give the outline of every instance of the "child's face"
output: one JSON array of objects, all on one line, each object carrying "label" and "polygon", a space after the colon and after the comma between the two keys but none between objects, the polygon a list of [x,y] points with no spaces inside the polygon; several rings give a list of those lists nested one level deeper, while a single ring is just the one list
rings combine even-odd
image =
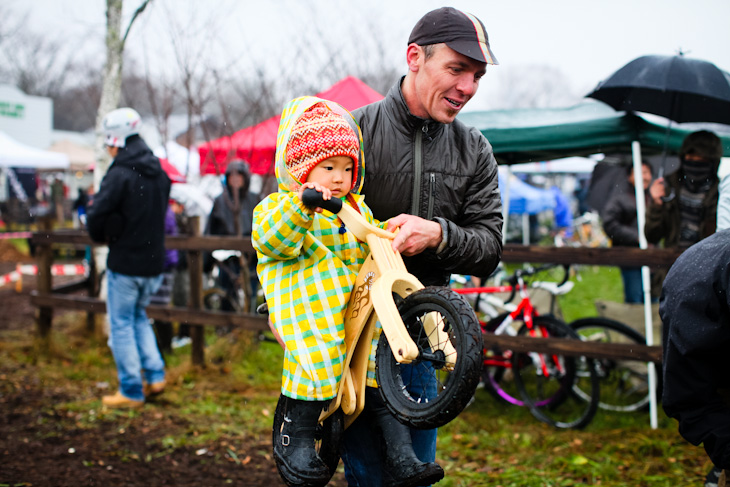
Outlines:
[{"label": "child's face", "polygon": [[333,196],[338,197],[342,197],[349,193],[352,186],[352,182],[354,163],[350,157],[346,156],[335,156],[324,160],[315,166],[309,173],[306,182],[315,182],[330,190]]}]

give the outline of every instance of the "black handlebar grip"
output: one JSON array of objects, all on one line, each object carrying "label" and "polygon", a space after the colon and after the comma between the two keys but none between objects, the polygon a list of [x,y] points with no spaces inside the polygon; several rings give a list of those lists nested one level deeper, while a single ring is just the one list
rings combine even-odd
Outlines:
[{"label": "black handlebar grip", "polygon": [[342,200],[338,198],[332,198],[329,200],[324,200],[322,197],[322,193],[312,188],[308,188],[303,191],[302,198],[302,202],[307,208],[313,209],[320,207],[325,209],[335,214],[339,212],[342,207]]}]

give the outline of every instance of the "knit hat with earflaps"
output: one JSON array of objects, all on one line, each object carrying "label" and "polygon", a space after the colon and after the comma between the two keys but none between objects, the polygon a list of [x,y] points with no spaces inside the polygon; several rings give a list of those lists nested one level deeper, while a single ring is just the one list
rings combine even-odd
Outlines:
[{"label": "knit hat with earflaps", "polygon": [[323,103],[319,102],[306,111],[296,120],[286,147],[286,166],[292,177],[301,183],[306,182],[308,175],[313,168],[322,161],[335,156],[346,156],[351,158],[354,163],[352,180],[353,188],[357,180],[357,166],[360,148],[358,137],[344,118],[331,110]]}]

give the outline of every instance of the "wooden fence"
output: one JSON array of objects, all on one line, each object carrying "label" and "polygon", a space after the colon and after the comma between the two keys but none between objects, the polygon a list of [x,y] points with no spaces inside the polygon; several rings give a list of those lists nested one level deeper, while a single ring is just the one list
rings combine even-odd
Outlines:
[{"label": "wooden fence", "polygon": [[[202,258],[203,252],[221,249],[252,251],[250,238],[203,236],[193,234],[166,238],[166,247],[187,252],[190,293],[187,307],[149,305],[147,314],[154,319],[191,325],[192,351],[192,362],[197,365],[204,365],[204,326],[230,326],[253,330],[268,330],[267,319],[259,315],[203,310],[203,281]],[[89,327],[94,327],[94,315],[107,313],[105,302],[98,298],[99,285],[95,269],[91,269],[89,278],[82,281],[53,288],[51,270],[54,258],[54,247],[61,245],[83,248],[95,245],[84,231],[45,231],[34,232],[31,239],[36,248],[38,290],[31,294],[31,303],[39,308],[37,325],[40,336],[47,337],[51,329],[54,307],[87,311]],[[680,252],[676,250],[658,249],[563,247],[559,248],[516,245],[509,244],[504,247],[503,262],[517,262],[596,265],[670,267]],[[661,362],[661,347],[623,344],[603,344],[554,339],[484,335],[485,345],[494,345],[518,351],[552,352],[573,355]],[[87,296],[69,295],[69,291],[87,290]],[[194,223],[191,228],[199,228]]]}]

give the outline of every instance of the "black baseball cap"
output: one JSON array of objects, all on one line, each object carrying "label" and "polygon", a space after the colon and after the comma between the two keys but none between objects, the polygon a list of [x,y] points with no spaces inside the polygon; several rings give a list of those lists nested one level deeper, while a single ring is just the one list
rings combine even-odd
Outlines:
[{"label": "black baseball cap", "polygon": [[486,30],[482,22],[474,15],[465,13],[452,7],[443,7],[427,13],[419,20],[413,29],[409,38],[408,44],[414,43],[420,46],[424,46],[433,44],[444,43],[456,52],[478,61],[494,65],[499,64],[490,47]]}]

